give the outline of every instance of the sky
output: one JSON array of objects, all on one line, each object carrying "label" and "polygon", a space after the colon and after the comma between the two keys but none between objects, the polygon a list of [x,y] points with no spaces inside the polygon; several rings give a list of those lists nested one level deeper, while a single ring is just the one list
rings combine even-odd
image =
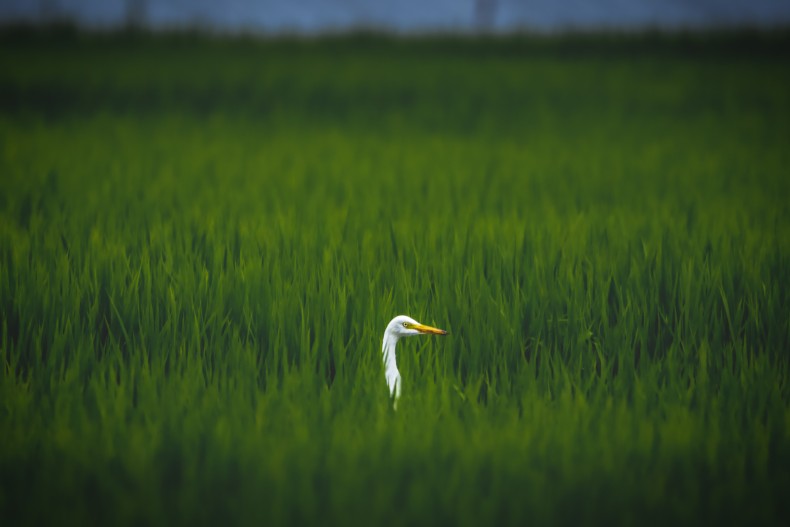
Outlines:
[{"label": "sky", "polygon": [[0,0],[0,23],[31,22],[35,23],[57,19],[66,19],[85,27],[108,28],[118,27],[133,19],[152,29],[196,27],[225,32],[298,32],[311,33],[362,28],[376,28],[401,32],[472,31],[482,28],[494,31],[527,30],[548,31],[575,29],[617,29],[727,27],[769,27],[790,24],[790,0],[284,0]]}]

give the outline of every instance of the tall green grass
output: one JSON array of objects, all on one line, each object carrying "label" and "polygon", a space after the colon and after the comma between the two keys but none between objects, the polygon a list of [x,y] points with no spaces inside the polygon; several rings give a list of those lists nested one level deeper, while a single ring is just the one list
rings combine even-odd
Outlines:
[{"label": "tall green grass", "polygon": [[[785,203],[790,192],[790,71],[786,67],[786,38],[734,47],[731,39],[661,38],[493,41],[352,39],[263,42],[185,38],[77,37],[54,39],[6,35],[0,48],[0,358],[0,512],[14,524],[216,524],[229,522],[363,524],[710,523],[780,524],[788,515],[786,488],[790,488],[790,216]],[[382,331],[391,317],[403,313],[450,331],[449,337],[410,339],[398,346],[405,393],[396,413],[389,408],[380,355]]]}]

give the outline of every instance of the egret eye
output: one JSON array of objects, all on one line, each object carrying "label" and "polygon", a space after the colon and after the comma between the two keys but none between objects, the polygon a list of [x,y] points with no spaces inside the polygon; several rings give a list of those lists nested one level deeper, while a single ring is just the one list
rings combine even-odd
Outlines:
[{"label": "egret eye", "polygon": [[407,322],[404,322],[403,325],[404,327],[408,328],[409,326]]}]

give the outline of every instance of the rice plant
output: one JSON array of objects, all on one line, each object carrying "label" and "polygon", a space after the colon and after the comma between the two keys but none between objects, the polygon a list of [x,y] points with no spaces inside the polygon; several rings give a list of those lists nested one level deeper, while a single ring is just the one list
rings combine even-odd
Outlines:
[{"label": "rice plant", "polygon": [[[786,36],[512,38],[501,40],[349,38],[262,41],[169,36],[7,35],[0,50],[0,512],[14,524],[185,524],[254,523],[522,525],[536,523],[707,523],[780,524],[788,515],[786,489],[790,487],[790,216],[785,203],[790,192],[790,80]],[[401,312],[451,333],[442,339],[413,339],[397,348],[404,393],[392,411],[381,354],[384,327]]]}]

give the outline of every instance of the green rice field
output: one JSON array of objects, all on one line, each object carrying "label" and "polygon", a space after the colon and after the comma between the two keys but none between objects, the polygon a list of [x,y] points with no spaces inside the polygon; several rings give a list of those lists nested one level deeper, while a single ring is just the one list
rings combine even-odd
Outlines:
[{"label": "green rice field", "polygon": [[[303,39],[0,31],[0,517],[4,525],[591,525],[782,525],[790,516],[790,34],[518,36],[501,38],[347,36]],[[404,394],[393,412],[384,378],[380,344],[386,323],[399,313],[450,331],[450,336],[406,339],[397,347]]]}]

